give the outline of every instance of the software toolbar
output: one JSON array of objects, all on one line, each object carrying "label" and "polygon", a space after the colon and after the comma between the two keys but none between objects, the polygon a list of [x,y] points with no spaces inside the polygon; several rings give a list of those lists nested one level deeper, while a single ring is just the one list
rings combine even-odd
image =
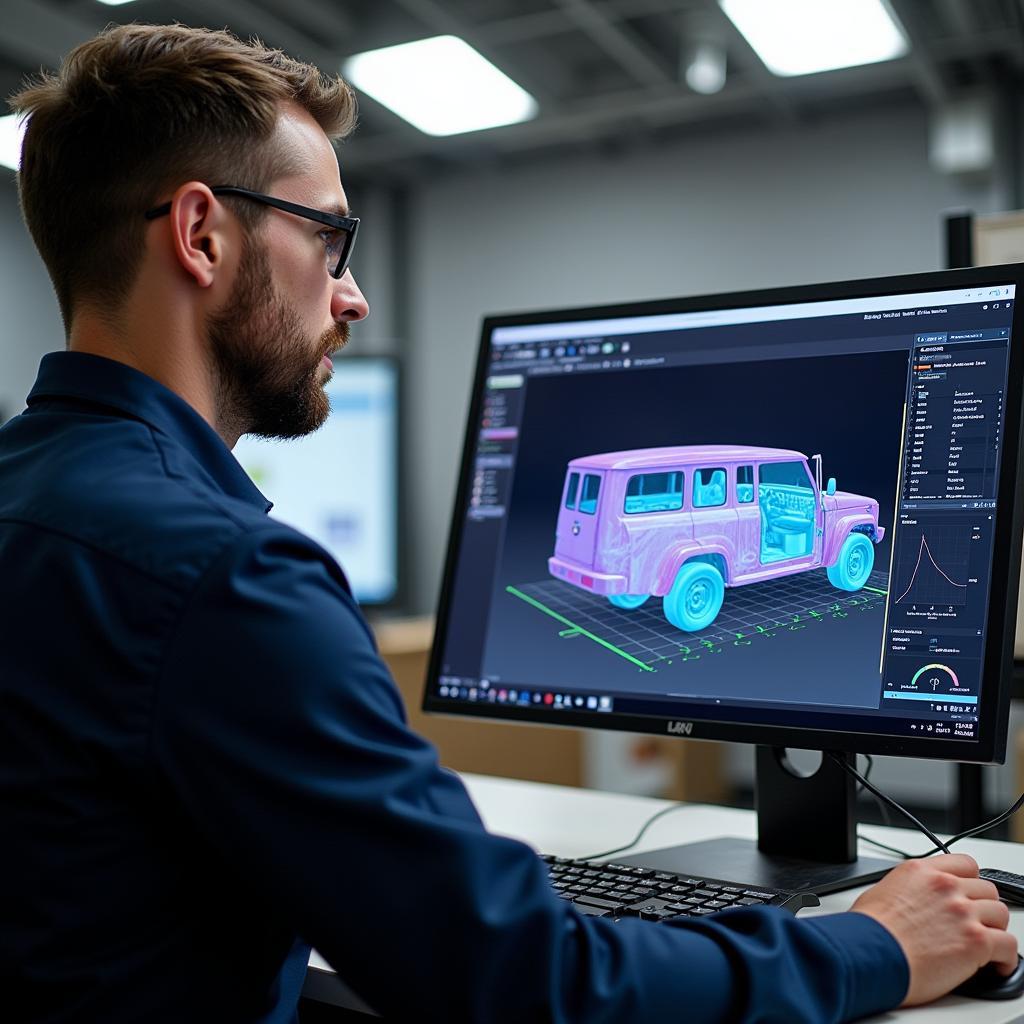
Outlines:
[{"label": "software toolbar", "polygon": [[882,663],[882,706],[903,715],[910,706],[929,712],[926,720],[913,725],[928,733],[970,739],[976,728],[987,603],[986,575],[991,561],[1010,328],[1001,327],[968,331],[916,334],[909,363],[906,413]]}]

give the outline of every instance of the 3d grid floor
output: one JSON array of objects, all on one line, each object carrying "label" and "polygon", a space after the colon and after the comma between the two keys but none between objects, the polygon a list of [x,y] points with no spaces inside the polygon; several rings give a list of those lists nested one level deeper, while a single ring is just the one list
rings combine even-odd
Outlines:
[{"label": "3d grid floor", "polygon": [[509,594],[562,624],[559,637],[583,636],[648,672],[668,665],[698,659],[703,649],[708,651],[749,646],[785,631],[795,633],[828,619],[844,619],[884,605],[888,587],[888,572],[874,570],[863,590],[853,593],[835,589],[823,569],[726,590],[724,605],[711,628],[690,634],[676,629],[663,618],[661,599],[653,597],[642,607],[631,611],[616,609],[606,599],[553,579],[505,588]]}]

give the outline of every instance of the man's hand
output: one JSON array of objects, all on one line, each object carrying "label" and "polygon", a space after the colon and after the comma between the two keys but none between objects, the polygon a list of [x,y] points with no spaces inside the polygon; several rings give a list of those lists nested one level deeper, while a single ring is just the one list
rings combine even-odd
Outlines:
[{"label": "man's hand", "polygon": [[1017,965],[1017,938],[1007,932],[1009,909],[998,900],[995,885],[978,877],[978,863],[968,855],[952,854],[903,862],[857,900],[851,909],[872,917],[889,930],[901,946],[910,967],[910,984],[903,1006],[925,1003],[948,993],[984,965],[993,961],[1008,975]]}]

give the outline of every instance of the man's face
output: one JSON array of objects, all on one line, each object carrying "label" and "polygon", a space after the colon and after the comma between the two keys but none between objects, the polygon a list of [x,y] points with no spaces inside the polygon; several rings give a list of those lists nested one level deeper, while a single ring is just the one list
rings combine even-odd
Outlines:
[{"label": "man's face", "polygon": [[[219,380],[221,409],[230,409],[242,432],[273,438],[293,438],[315,431],[328,417],[330,406],[324,388],[333,373],[327,355],[347,343],[350,321],[365,318],[369,309],[349,270],[337,281],[328,272],[322,225],[269,208],[257,228],[244,237],[238,273],[229,300],[206,318],[209,349]],[[285,107],[277,125],[278,143],[300,157],[300,170],[275,182],[269,191],[276,196],[327,212],[347,213],[347,201],[340,182],[337,161],[332,146],[311,116],[296,107]]]},{"label": "man's face", "polygon": [[220,379],[222,407],[232,407],[247,433],[269,438],[293,438],[313,432],[325,422],[331,408],[324,387],[332,373],[323,357],[345,345],[349,336],[348,321],[334,322],[319,335],[309,330],[306,317],[276,289],[268,254],[259,230],[243,242],[243,262],[231,296],[226,305],[208,318],[207,327],[210,350]]}]

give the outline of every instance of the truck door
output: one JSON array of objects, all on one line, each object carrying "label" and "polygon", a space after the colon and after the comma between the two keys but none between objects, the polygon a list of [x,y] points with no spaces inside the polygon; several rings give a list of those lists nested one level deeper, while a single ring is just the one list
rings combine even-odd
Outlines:
[{"label": "truck door", "polygon": [[820,498],[805,459],[762,463],[758,469],[757,503],[761,514],[761,534],[760,559],[762,566],[779,563],[782,569],[820,562],[822,517]]},{"label": "truck door", "polygon": [[756,498],[756,486],[753,463],[735,467],[735,505],[737,517],[736,545],[735,550],[735,576],[740,578],[749,573],[756,573],[760,568],[761,517]]},{"label": "truck door", "polygon": [[573,470],[568,473],[562,508],[559,515],[556,542],[556,555],[585,568],[593,568],[596,546],[598,519],[603,473],[590,470]]}]

